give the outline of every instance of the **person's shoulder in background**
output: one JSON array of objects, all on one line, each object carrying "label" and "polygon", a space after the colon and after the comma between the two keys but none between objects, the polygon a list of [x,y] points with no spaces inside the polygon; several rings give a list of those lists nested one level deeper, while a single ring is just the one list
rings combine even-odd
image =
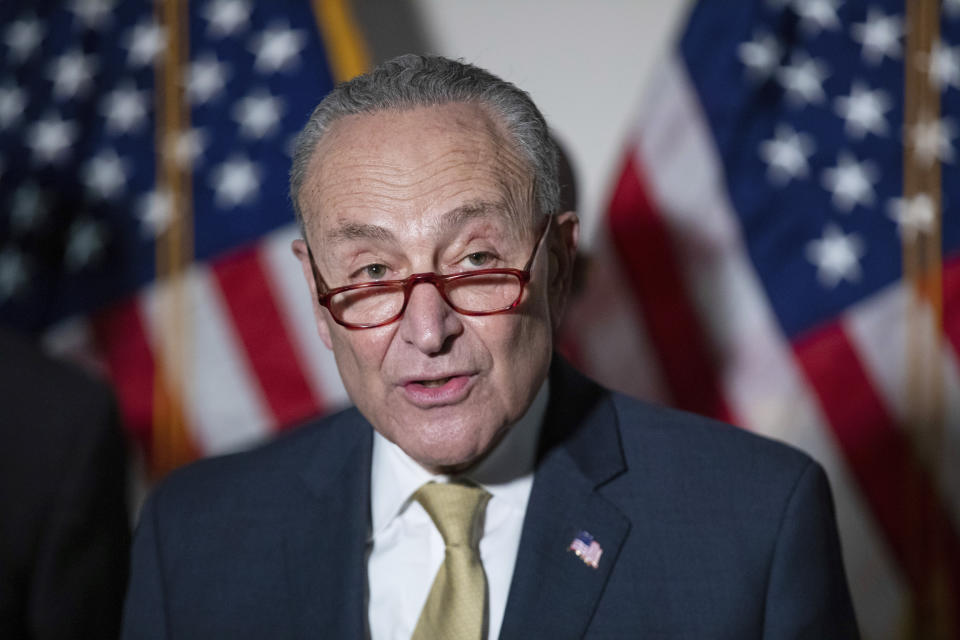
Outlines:
[{"label": "person's shoulder in background", "polygon": [[76,637],[116,637],[129,563],[129,520],[126,499],[126,449],[114,397],[109,387],[74,366],[49,358],[25,339],[0,330],[0,556],[0,636],[31,638]]}]

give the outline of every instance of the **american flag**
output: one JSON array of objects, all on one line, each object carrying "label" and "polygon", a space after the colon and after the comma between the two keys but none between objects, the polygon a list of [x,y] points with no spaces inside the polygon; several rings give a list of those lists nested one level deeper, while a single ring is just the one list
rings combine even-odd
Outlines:
[{"label": "american flag", "polygon": [[[824,464],[832,481],[848,576],[865,638],[895,638],[908,628],[918,637],[960,637],[960,369],[960,222],[956,142],[960,97],[960,1],[938,3],[850,0],[705,0],[693,6],[680,40],[661,64],[627,142],[624,164],[603,224],[589,280],[567,319],[565,345],[572,358],[607,384],[638,395],[716,417],[798,445]],[[934,101],[905,103],[905,85],[916,95],[934,94]],[[922,23],[941,26],[924,45]]]},{"label": "american flag", "polygon": [[342,0],[255,2],[251,0],[198,0],[191,3],[100,0],[70,0],[63,2],[3,2],[0,6],[0,322],[44,337],[53,350],[81,355],[100,365],[116,387],[126,424],[150,452],[155,425],[182,424],[193,455],[232,450],[347,400],[333,362],[315,335],[307,290],[289,246],[296,233],[286,189],[292,139],[320,99],[363,53]]},{"label": "american flag", "polygon": [[591,534],[585,531],[580,531],[569,545],[568,550],[574,552],[584,563],[593,568],[598,568],[600,559],[603,552],[601,545],[595,540]]}]

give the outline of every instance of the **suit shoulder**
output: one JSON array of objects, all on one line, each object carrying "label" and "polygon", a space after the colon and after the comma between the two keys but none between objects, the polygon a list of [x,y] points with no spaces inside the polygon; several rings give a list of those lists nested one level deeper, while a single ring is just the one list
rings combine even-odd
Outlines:
[{"label": "suit shoulder", "polygon": [[[39,348],[22,338],[3,332],[0,335],[0,395],[3,399],[6,416],[5,425],[14,428],[42,425],[45,430],[73,430],[76,425],[102,422],[108,419],[116,409],[113,395],[107,384],[95,378],[74,364],[54,359],[42,352]],[[51,439],[52,434],[44,433],[44,439]]]},{"label": "suit shoulder", "polygon": [[617,393],[612,393],[612,401],[617,413],[624,452],[629,461],[658,467],[667,472],[682,473],[689,479],[698,477],[727,486],[734,484],[780,483],[788,493],[810,466],[820,467],[808,454],[790,445],[723,422],[675,409],[654,405]]},{"label": "suit shoulder", "polygon": [[366,423],[354,407],[305,423],[279,435],[271,441],[243,451],[201,459],[171,473],[153,491],[151,497],[158,509],[164,510],[169,505],[181,511],[242,508],[258,502],[258,497],[280,499],[293,478],[315,460],[335,460],[337,452],[344,452],[361,441]]}]

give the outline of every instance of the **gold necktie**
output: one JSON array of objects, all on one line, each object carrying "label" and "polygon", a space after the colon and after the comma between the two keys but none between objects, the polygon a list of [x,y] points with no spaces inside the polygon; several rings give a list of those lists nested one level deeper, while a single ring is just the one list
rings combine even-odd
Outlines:
[{"label": "gold necktie", "polygon": [[481,640],[484,632],[486,589],[486,580],[479,555],[478,546],[486,504],[491,496],[483,488],[462,484],[429,483],[422,486],[414,496],[430,516],[445,542],[445,557],[436,576],[411,640]]}]

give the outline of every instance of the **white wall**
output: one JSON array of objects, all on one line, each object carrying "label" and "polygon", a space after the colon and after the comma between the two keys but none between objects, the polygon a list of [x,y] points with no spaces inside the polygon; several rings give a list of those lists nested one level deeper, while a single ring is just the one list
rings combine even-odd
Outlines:
[{"label": "white wall", "polygon": [[664,56],[685,16],[686,0],[413,0],[421,20],[429,48],[442,55],[462,58],[487,69],[529,91],[568,150],[575,167],[585,244],[589,246],[599,216],[606,206],[622,156],[623,146],[651,71]]}]

